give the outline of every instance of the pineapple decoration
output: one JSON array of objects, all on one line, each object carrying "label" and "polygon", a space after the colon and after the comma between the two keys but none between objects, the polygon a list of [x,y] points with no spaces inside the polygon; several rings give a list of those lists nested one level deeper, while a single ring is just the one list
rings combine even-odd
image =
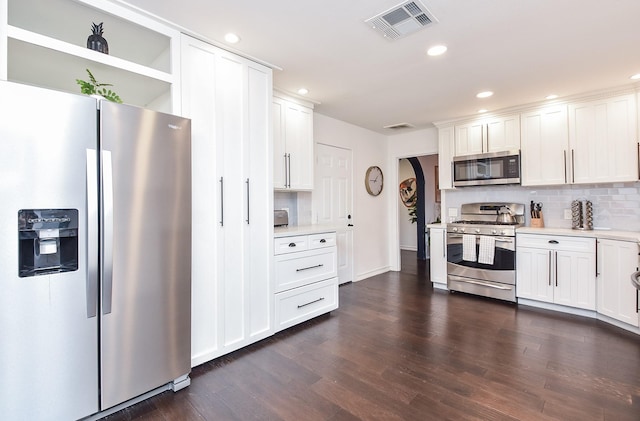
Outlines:
[{"label": "pineapple decoration", "polygon": [[109,54],[109,51],[107,42],[103,36],[103,22],[97,25],[92,22],[92,35],[89,36],[87,40],[87,48],[96,51],[106,54]]}]

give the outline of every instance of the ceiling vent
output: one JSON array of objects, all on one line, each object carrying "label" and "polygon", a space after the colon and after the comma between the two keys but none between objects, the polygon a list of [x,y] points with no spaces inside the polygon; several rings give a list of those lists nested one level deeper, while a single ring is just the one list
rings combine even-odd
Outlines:
[{"label": "ceiling vent", "polygon": [[401,38],[438,21],[427,9],[424,5],[417,1],[407,1],[364,21],[388,40],[395,40]]},{"label": "ceiling vent", "polygon": [[399,123],[385,126],[382,127],[385,129],[391,129],[396,130],[401,129],[414,128],[414,126],[408,123],[404,122],[403,123]]}]

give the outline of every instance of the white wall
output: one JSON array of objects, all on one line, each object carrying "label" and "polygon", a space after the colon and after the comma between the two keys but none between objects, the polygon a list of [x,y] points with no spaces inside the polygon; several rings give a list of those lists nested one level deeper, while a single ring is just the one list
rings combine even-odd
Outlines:
[{"label": "white wall", "polygon": [[[316,112],[314,116],[314,142],[351,149],[353,153],[353,196],[354,252],[354,280],[361,280],[374,275],[388,271],[390,267],[388,248],[389,239],[388,222],[390,217],[388,203],[391,197],[395,198],[397,182],[392,181],[397,178],[397,166],[390,170],[388,158],[387,137],[377,133],[325,116]],[[372,197],[365,191],[364,178],[367,167],[377,164],[382,170],[385,178],[383,191],[378,197]]]}]

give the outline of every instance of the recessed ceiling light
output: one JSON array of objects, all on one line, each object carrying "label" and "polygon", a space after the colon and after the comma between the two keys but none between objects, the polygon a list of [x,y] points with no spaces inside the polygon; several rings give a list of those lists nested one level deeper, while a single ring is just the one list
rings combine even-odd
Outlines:
[{"label": "recessed ceiling light", "polygon": [[240,41],[240,37],[237,35],[233,33],[227,33],[224,37],[225,41],[229,43],[234,44]]},{"label": "recessed ceiling light", "polygon": [[629,79],[636,80],[640,79],[640,73],[633,75],[630,77],[631,78]]},{"label": "recessed ceiling light", "polygon": [[300,88],[297,92],[299,93],[297,94],[304,95],[308,94],[309,91],[305,88]]},{"label": "recessed ceiling light", "polygon": [[477,113],[485,113],[489,110],[485,109],[481,109],[477,111],[479,112]]},{"label": "recessed ceiling light", "polygon": [[550,100],[558,98],[558,95],[552,94],[545,97],[547,98],[545,99]]},{"label": "recessed ceiling light", "polygon": [[447,51],[447,47],[443,45],[437,45],[428,49],[427,54],[430,56],[438,56],[445,53]]},{"label": "recessed ceiling light", "polygon": [[477,98],[487,98],[492,96],[493,94],[493,92],[489,91],[483,91],[485,92],[481,92],[476,95]]}]

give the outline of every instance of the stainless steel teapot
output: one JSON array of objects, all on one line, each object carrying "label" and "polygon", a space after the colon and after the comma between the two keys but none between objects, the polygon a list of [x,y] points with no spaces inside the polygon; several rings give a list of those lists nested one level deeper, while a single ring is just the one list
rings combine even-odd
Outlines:
[{"label": "stainless steel teapot", "polygon": [[516,219],[511,210],[506,206],[502,206],[497,212],[497,214],[496,223],[503,224],[511,224],[516,223]]}]

